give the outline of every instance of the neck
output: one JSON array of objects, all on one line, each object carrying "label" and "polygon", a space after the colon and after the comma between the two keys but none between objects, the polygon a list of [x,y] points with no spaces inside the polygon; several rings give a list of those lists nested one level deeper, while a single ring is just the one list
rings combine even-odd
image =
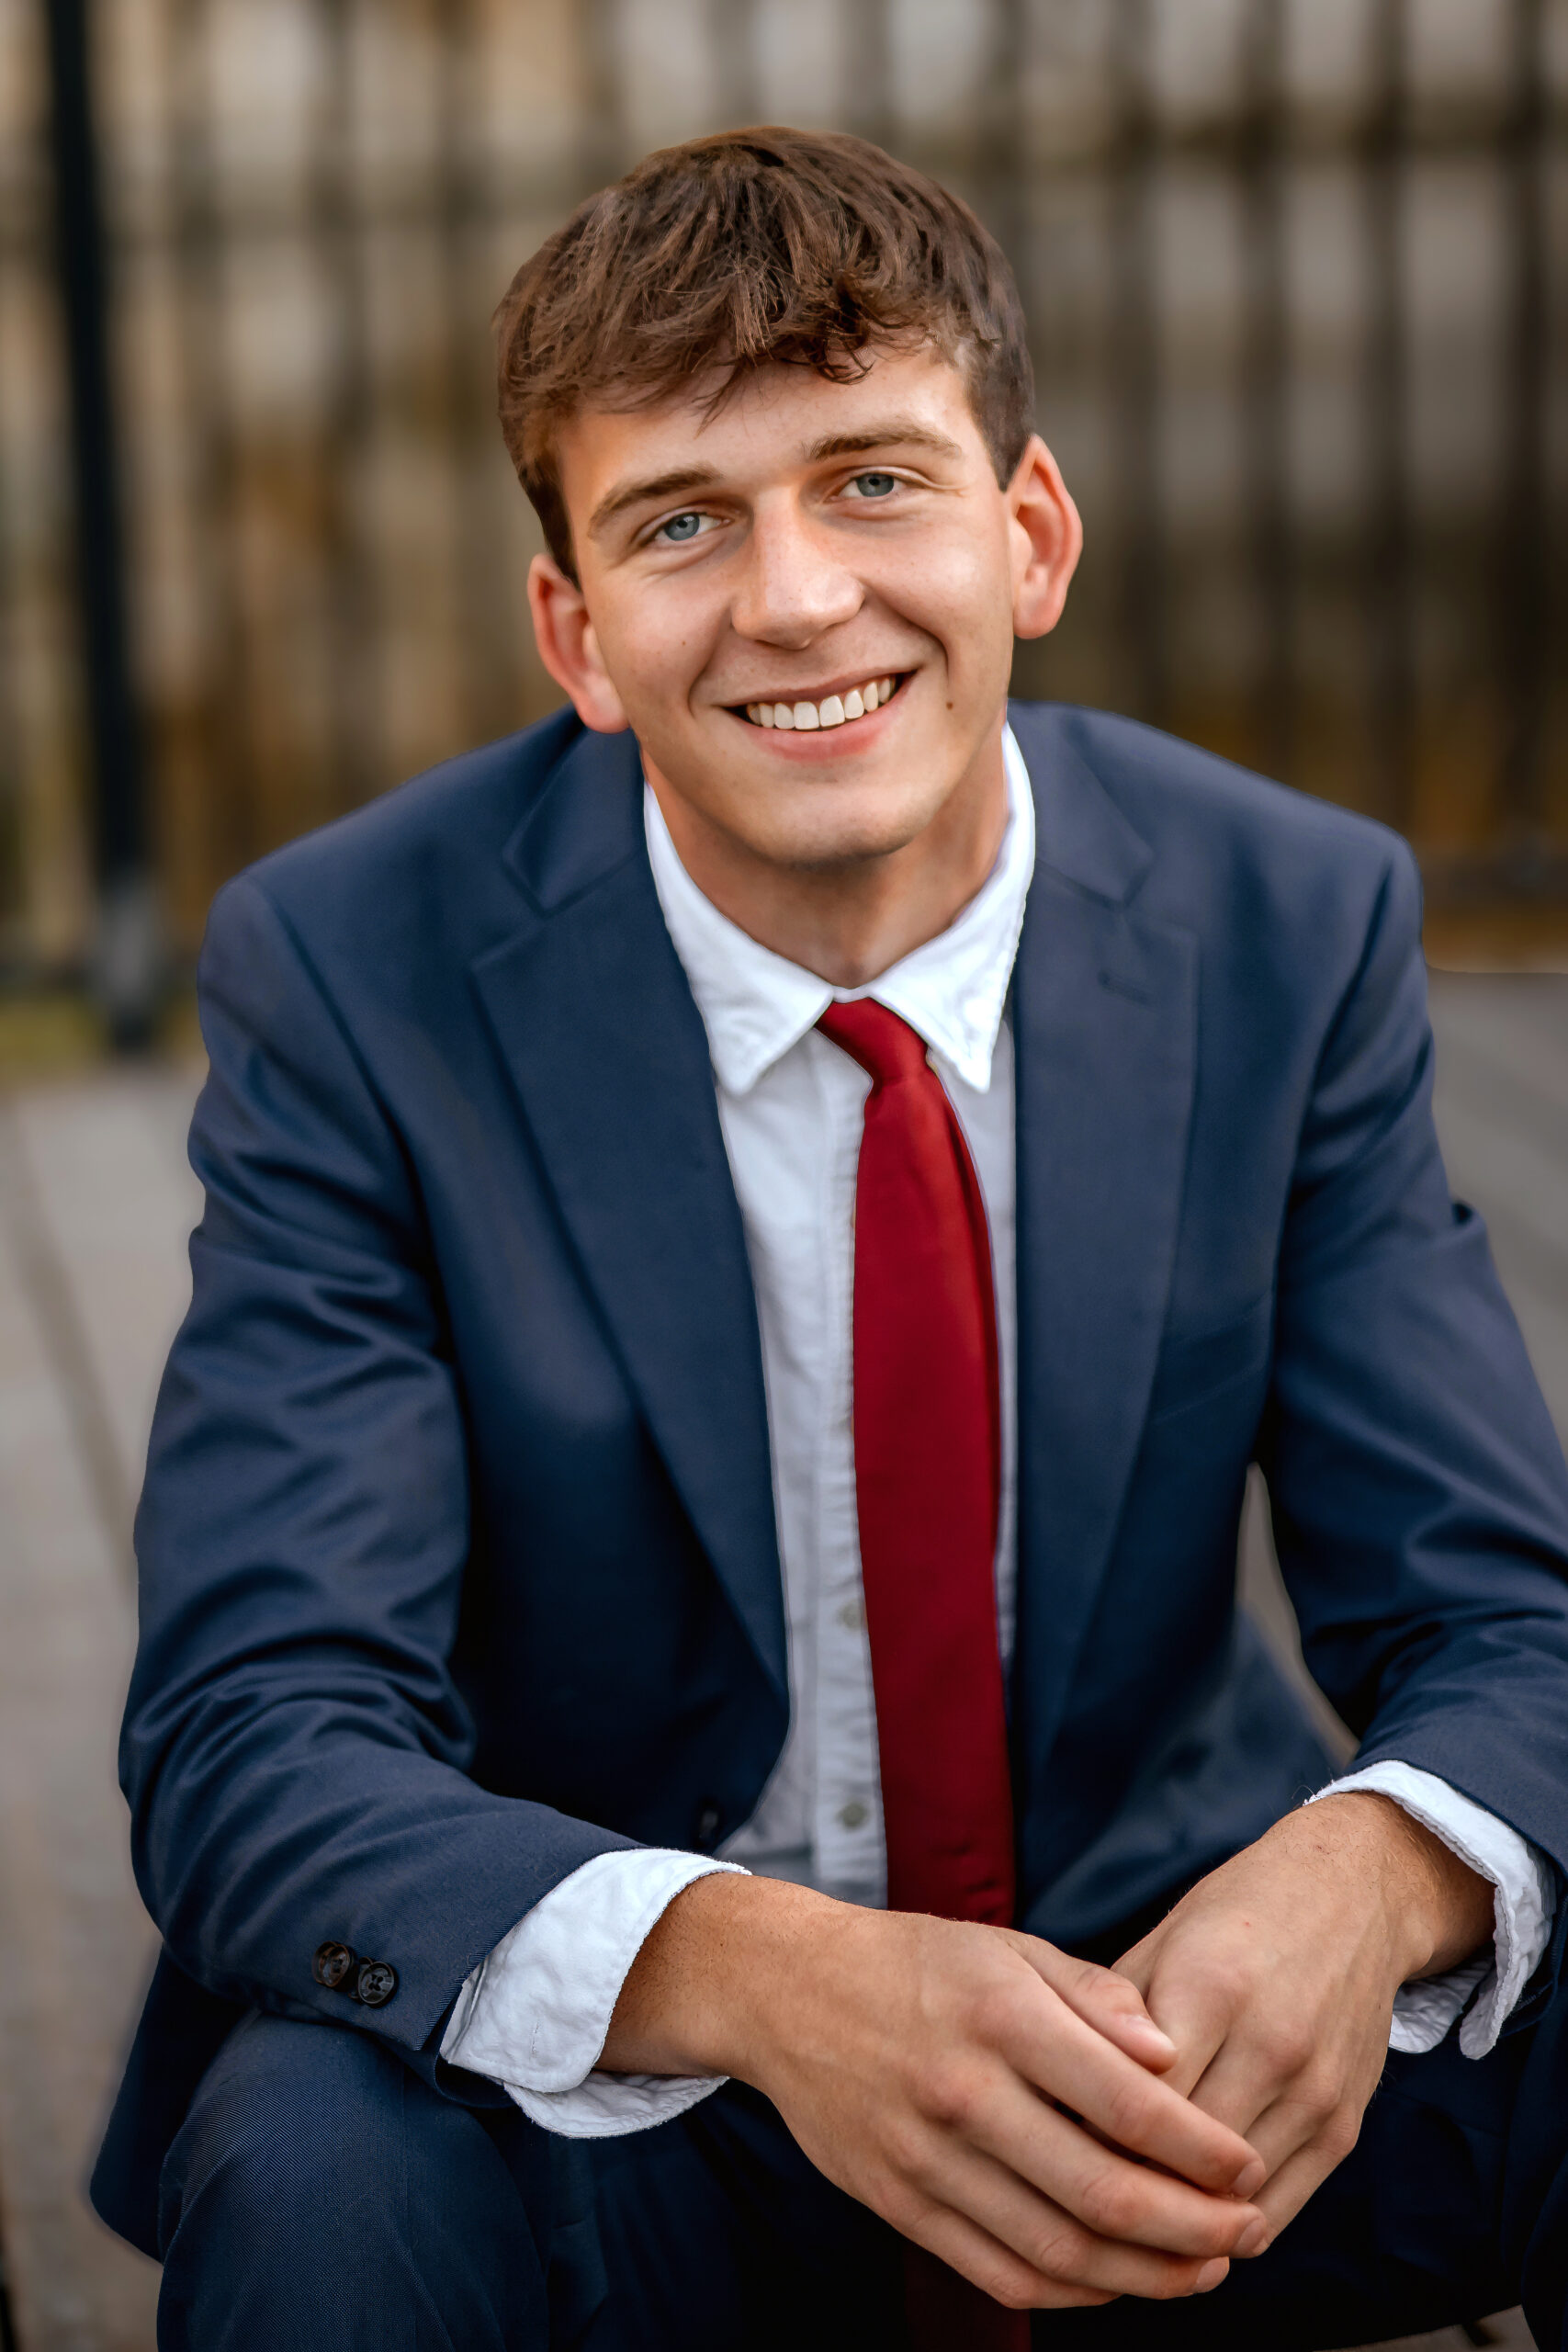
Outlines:
[{"label": "neck", "polygon": [[949,927],[983,885],[996,861],[1008,819],[1008,786],[999,729],[992,745],[928,824],[909,841],[891,850],[825,863],[787,865],[761,855],[714,824],[672,789],[649,763],[647,774],[682,864],[709,901],[756,942],[838,988],[861,988]]}]

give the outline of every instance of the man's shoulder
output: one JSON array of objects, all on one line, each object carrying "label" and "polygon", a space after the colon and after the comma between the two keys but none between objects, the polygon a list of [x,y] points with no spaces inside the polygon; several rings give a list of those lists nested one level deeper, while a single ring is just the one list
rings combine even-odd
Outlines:
[{"label": "man's shoulder", "polygon": [[1085,706],[1044,702],[1010,704],[1010,716],[1032,774],[1069,758],[1082,763],[1156,853],[1190,843],[1212,852],[1250,844],[1262,855],[1276,852],[1382,872],[1404,849],[1399,836],[1376,820],[1256,773],[1215,752],[1135,719]]},{"label": "man's shoulder", "polygon": [[1107,803],[1137,851],[1135,902],[1142,912],[1169,919],[1211,936],[1248,934],[1288,955],[1293,944],[1319,958],[1336,934],[1352,954],[1391,892],[1413,922],[1418,920],[1419,887],[1413,855],[1400,836],[1370,818],[1266,778],[1209,751],[1125,717],[1066,704],[1014,704],[1010,715],[1042,808],[1042,860],[1050,863],[1052,826],[1070,834],[1085,802]]},{"label": "man's shoulder", "polygon": [[258,891],[290,925],[305,932],[357,930],[361,937],[431,919],[453,944],[453,931],[482,937],[488,916],[516,908],[515,884],[509,876],[507,855],[549,782],[585,730],[569,708],[534,726],[455,757],[381,794],[365,806],[289,842],[253,864],[237,879],[240,889]]}]

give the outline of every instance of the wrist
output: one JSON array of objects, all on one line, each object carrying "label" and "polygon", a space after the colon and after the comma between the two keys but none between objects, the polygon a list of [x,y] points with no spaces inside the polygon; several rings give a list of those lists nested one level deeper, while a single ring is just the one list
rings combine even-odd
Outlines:
[{"label": "wrist", "polygon": [[799,1970],[804,1944],[845,1907],[807,1889],[763,1878],[716,1872],[695,1881],[674,1898],[645,1939],[621,1989],[599,2064],[600,2071],[675,2075],[728,2075],[755,2081],[770,2019],[776,2018],[791,1974]]},{"label": "wrist", "polygon": [[1400,1984],[1438,1973],[1460,1964],[1486,1944],[1494,1930],[1494,1893],[1492,1885],[1393,1799],[1377,1792],[1362,1790],[1325,1798],[1314,1813],[1355,1809],[1357,1841],[1382,1895]]}]

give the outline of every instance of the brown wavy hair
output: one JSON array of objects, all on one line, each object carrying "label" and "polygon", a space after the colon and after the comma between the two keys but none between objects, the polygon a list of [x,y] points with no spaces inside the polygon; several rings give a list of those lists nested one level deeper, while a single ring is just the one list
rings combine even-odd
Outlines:
[{"label": "brown wavy hair", "polygon": [[620,182],[589,198],[518,271],[496,312],[500,419],[507,447],[557,562],[575,577],[570,535],[555,465],[554,438],[561,424],[585,403],[628,409],[657,404],[695,382],[712,383],[705,402],[715,412],[761,367],[782,362],[843,382],[865,371],[876,347],[907,342],[931,345],[959,368],[999,483],[1010,480],[1032,428],[1033,379],[1021,306],[1005,255],[967,207],[931,179],[859,137],[758,127],[708,136],[651,153]]}]

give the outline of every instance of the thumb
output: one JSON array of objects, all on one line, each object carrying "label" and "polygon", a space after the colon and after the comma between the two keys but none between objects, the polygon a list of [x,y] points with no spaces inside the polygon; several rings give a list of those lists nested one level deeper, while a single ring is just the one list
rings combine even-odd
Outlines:
[{"label": "thumb", "polygon": [[1165,2073],[1175,2064],[1177,2045],[1155,2022],[1135,1985],[1112,1971],[1067,1954],[1043,1939],[1010,1930],[1010,1939],[1043,1980],[1076,2015],[1127,2055],[1154,2073]]}]

